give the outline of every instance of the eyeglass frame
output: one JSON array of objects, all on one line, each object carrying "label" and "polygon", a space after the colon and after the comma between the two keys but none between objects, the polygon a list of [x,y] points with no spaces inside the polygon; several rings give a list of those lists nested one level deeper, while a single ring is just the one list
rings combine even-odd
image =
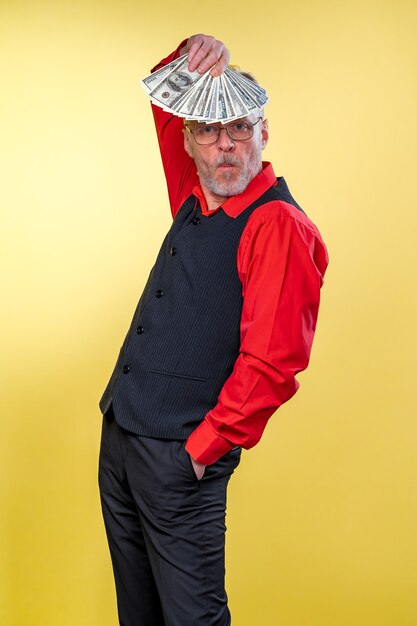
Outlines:
[{"label": "eyeglass frame", "polygon": [[[254,127],[260,120],[264,121],[264,119],[261,115],[255,122],[248,122],[250,121],[243,122],[251,125],[252,134],[248,137],[244,139],[236,139],[230,136],[228,127],[239,120],[237,119],[221,126],[216,126],[213,124],[207,124],[194,129],[190,129],[188,125],[184,121],[184,126],[188,132],[192,134],[193,138],[197,145],[206,146],[210,145],[214,145],[219,139],[221,130],[226,130],[227,135],[231,141],[235,142],[246,141],[253,137],[253,132]],[[202,144],[197,141],[193,133],[198,129],[210,126],[219,130],[216,139],[209,143],[204,143]]]}]

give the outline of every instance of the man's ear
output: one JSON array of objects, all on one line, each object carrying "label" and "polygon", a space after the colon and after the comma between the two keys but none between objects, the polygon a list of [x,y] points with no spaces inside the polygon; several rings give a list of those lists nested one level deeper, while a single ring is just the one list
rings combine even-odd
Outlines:
[{"label": "man's ear", "polygon": [[190,146],[189,135],[188,131],[184,128],[182,130],[184,138],[184,148],[187,154],[192,158],[193,158],[193,156],[192,151]]},{"label": "man's ear", "polygon": [[262,122],[261,137],[262,135],[262,149],[266,149],[265,148],[268,142],[269,136],[268,120],[266,119],[265,118]]}]

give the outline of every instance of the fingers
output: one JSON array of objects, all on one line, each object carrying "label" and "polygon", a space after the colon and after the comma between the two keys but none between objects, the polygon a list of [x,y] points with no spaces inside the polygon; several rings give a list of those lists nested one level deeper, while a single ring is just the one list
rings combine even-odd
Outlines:
[{"label": "fingers", "polygon": [[224,48],[221,56],[212,69],[210,73],[213,77],[222,74],[229,64],[230,57],[230,53],[228,49]]},{"label": "fingers", "polygon": [[201,34],[198,34],[191,37],[188,41],[187,47],[189,48],[188,54],[189,66],[190,71],[197,71],[201,74],[212,68],[211,74],[214,76],[221,74],[227,66],[230,58],[230,53],[221,41],[217,40],[213,37]]}]

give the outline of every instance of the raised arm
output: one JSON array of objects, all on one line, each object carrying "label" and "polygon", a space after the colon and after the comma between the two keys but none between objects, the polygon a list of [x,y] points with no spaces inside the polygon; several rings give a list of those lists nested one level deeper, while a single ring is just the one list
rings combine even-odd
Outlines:
[{"label": "raised arm", "polygon": [[[174,217],[185,199],[191,194],[194,185],[198,183],[198,178],[194,162],[187,154],[183,147],[183,119],[173,115],[152,104],[152,109],[155,122],[160,151],[166,179],[171,210]],[[196,34],[180,43],[177,49],[161,61],[153,68],[152,72],[168,64],[183,54],[189,53],[189,70],[203,73],[212,67],[211,72],[213,76],[221,74],[227,66],[230,58],[230,53],[223,43],[208,35]]]}]

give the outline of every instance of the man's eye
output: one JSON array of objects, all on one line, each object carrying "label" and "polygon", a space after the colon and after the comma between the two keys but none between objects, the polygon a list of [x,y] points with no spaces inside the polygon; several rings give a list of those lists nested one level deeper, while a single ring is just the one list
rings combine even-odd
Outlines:
[{"label": "man's eye", "polygon": [[234,125],[234,130],[238,131],[247,130],[248,130],[249,127],[248,126],[246,123],[237,123],[235,124]]},{"label": "man's eye", "polygon": [[204,134],[209,135],[214,133],[215,131],[215,127],[211,126],[206,126],[199,129],[199,134]]}]

